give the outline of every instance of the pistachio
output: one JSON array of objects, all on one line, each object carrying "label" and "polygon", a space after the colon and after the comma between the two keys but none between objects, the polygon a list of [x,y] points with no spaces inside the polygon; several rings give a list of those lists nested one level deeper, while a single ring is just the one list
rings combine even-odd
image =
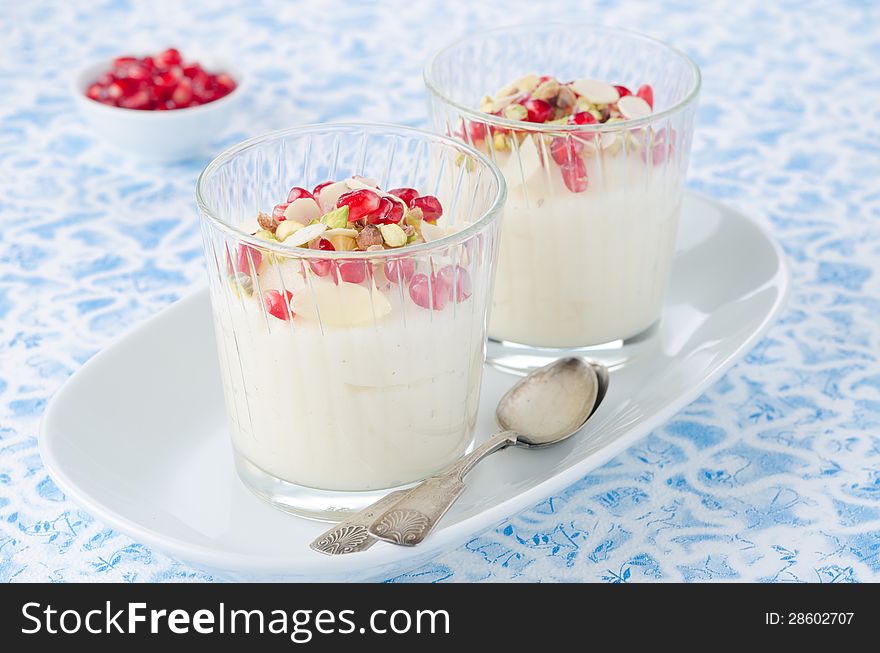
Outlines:
[{"label": "pistachio", "polygon": [[277,239],[275,234],[268,230],[263,229],[253,234],[256,238],[267,241],[274,241]]},{"label": "pistachio", "polygon": [[480,111],[487,113],[493,113],[496,111],[494,99],[490,96],[486,95],[488,96],[484,96],[480,102]]},{"label": "pistachio", "polygon": [[493,138],[493,142],[494,146],[496,152],[501,151],[505,151],[509,149],[509,145],[507,135],[502,133],[495,133]]},{"label": "pistachio", "polygon": [[525,107],[519,104],[512,104],[504,109],[503,114],[505,118],[512,120],[516,120],[520,121],[525,120],[528,116],[528,112]]},{"label": "pistachio", "polygon": [[240,296],[239,293],[244,293],[245,296],[250,297],[253,292],[253,283],[250,276],[242,272],[237,272],[229,276],[230,288],[236,296]]},{"label": "pistachio", "polygon": [[360,249],[368,250],[370,246],[377,245],[381,246],[384,241],[381,233],[375,225],[369,224],[357,235],[356,241]]},{"label": "pistachio", "polygon": [[274,232],[279,224],[277,219],[273,215],[265,213],[261,211],[258,214],[257,221],[262,229],[272,232]]},{"label": "pistachio", "polygon": [[391,224],[382,224],[378,226],[378,228],[385,243],[390,247],[401,247],[405,245],[407,241],[407,235],[399,225],[393,223]]},{"label": "pistachio", "polygon": [[275,234],[275,237],[282,242],[295,232],[305,227],[302,224],[292,220],[286,220],[278,224]]},{"label": "pistachio", "polygon": [[559,94],[561,87],[558,81],[552,78],[539,84],[531,94],[533,98],[537,99],[548,100],[555,97]]},{"label": "pistachio", "polygon": [[348,222],[349,208],[347,205],[343,205],[343,206],[330,211],[321,217],[320,221],[330,229],[347,227]]}]

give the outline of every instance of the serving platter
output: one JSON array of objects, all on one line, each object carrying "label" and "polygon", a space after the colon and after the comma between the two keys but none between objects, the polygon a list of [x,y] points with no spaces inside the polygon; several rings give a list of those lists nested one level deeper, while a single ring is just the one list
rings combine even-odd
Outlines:
[{"label": "serving platter", "polygon": [[[468,475],[466,492],[423,545],[403,548],[381,542],[361,554],[328,557],[312,550],[307,545],[328,526],[281,513],[250,493],[236,477],[226,422],[207,289],[198,290],[144,323],[90,360],[56,393],[46,410],[40,433],[40,452],[51,477],[68,496],[100,520],[147,545],[227,580],[378,580],[415,567],[568,486],[626,449],[694,400],[758,340],[784,306],[790,279],[781,249],[763,229],[744,215],[698,195],[685,195],[671,284],[660,326],[629,363],[613,370],[608,395],[581,433],[556,446],[541,450],[508,450],[490,458]],[[477,426],[478,442],[495,433],[494,406],[517,378],[487,366],[484,376]]]}]

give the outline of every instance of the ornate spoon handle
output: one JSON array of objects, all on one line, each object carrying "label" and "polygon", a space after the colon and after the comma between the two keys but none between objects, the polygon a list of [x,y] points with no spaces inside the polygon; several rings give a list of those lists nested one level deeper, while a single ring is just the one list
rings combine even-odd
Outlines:
[{"label": "ornate spoon handle", "polygon": [[517,435],[512,431],[505,431],[497,434],[439,475],[427,479],[412,489],[398,502],[373,521],[369,529],[370,534],[379,539],[400,545],[414,546],[423,541],[458,498],[465,488],[463,478],[476,464],[489,455],[516,443]]},{"label": "ornate spoon handle", "polygon": [[329,555],[341,555],[355,553],[369,549],[377,540],[366,530],[374,519],[392,506],[406,494],[407,490],[399,490],[389,494],[321,534],[309,546],[314,550]]}]

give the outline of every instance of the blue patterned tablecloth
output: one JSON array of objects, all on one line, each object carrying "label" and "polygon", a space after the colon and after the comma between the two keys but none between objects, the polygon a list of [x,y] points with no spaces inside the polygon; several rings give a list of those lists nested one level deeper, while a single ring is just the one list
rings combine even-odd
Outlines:
[{"label": "blue patterned tablecloth", "polygon": [[38,424],[47,400],[74,370],[109,342],[205,280],[192,190],[203,162],[165,166],[140,164],[98,143],[76,112],[67,86],[71,72],[86,59],[168,44],[223,52],[239,61],[255,82],[244,113],[215,142],[217,149],[258,133],[297,123],[355,119],[427,124],[420,69],[430,52],[459,34],[489,27],[548,19],[580,19],[633,28],[670,41],[696,57],[705,77],[688,185],[753,215],[777,236],[791,260],[794,288],[788,309],[760,344],[707,393],[633,448],[565,491],[393,581],[574,580],[616,582],[734,580],[848,582],[880,579],[880,174],[880,4],[866,2],[690,2],[671,0],[644,2],[309,2],[145,2],[106,0],[95,2],[3,2],[0,6],[0,339],[0,581],[200,581],[210,578],[104,526],[69,501],[48,478],[37,451]]}]

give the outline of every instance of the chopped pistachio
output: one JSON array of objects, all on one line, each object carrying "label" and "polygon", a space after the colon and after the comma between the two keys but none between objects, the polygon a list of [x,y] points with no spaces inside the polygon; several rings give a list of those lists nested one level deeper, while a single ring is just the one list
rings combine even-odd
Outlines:
[{"label": "chopped pistachio", "polygon": [[327,213],[320,218],[320,222],[326,225],[330,229],[347,227],[348,222],[349,208],[346,204]]},{"label": "chopped pistachio", "polygon": [[237,272],[229,276],[230,288],[237,297],[240,291],[244,293],[249,298],[253,292],[253,283],[250,276],[242,272]]},{"label": "chopped pistachio", "polygon": [[493,139],[494,147],[496,151],[505,151],[509,149],[509,145],[507,135],[502,133],[495,133]]},{"label": "chopped pistachio", "polygon": [[368,224],[360,232],[357,236],[357,243],[359,247],[366,250],[373,245],[382,245],[384,241],[380,231],[375,225]]},{"label": "chopped pistachio", "polygon": [[547,100],[555,97],[559,94],[561,87],[558,81],[554,79],[550,79],[539,84],[531,94],[533,98],[538,99]]},{"label": "chopped pistachio", "polygon": [[292,220],[286,220],[281,222],[276,229],[275,236],[278,240],[282,242],[294,233],[305,227],[302,224]]},{"label": "chopped pistachio", "polygon": [[270,231],[263,229],[253,234],[256,238],[267,241],[273,241],[277,240],[276,235]]},{"label": "chopped pistachio", "polygon": [[487,113],[494,113],[495,109],[495,103],[492,97],[487,95],[483,97],[480,103],[480,111]]},{"label": "chopped pistachio", "polygon": [[504,117],[513,120],[525,120],[528,116],[528,112],[525,107],[519,104],[512,104],[504,109],[503,113]]},{"label": "chopped pistachio", "polygon": [[390,247],[401,247],[405,245],[407,241],[407,236],[403,229],[396,223],[378,225],[378,228],[386,245]]}]

